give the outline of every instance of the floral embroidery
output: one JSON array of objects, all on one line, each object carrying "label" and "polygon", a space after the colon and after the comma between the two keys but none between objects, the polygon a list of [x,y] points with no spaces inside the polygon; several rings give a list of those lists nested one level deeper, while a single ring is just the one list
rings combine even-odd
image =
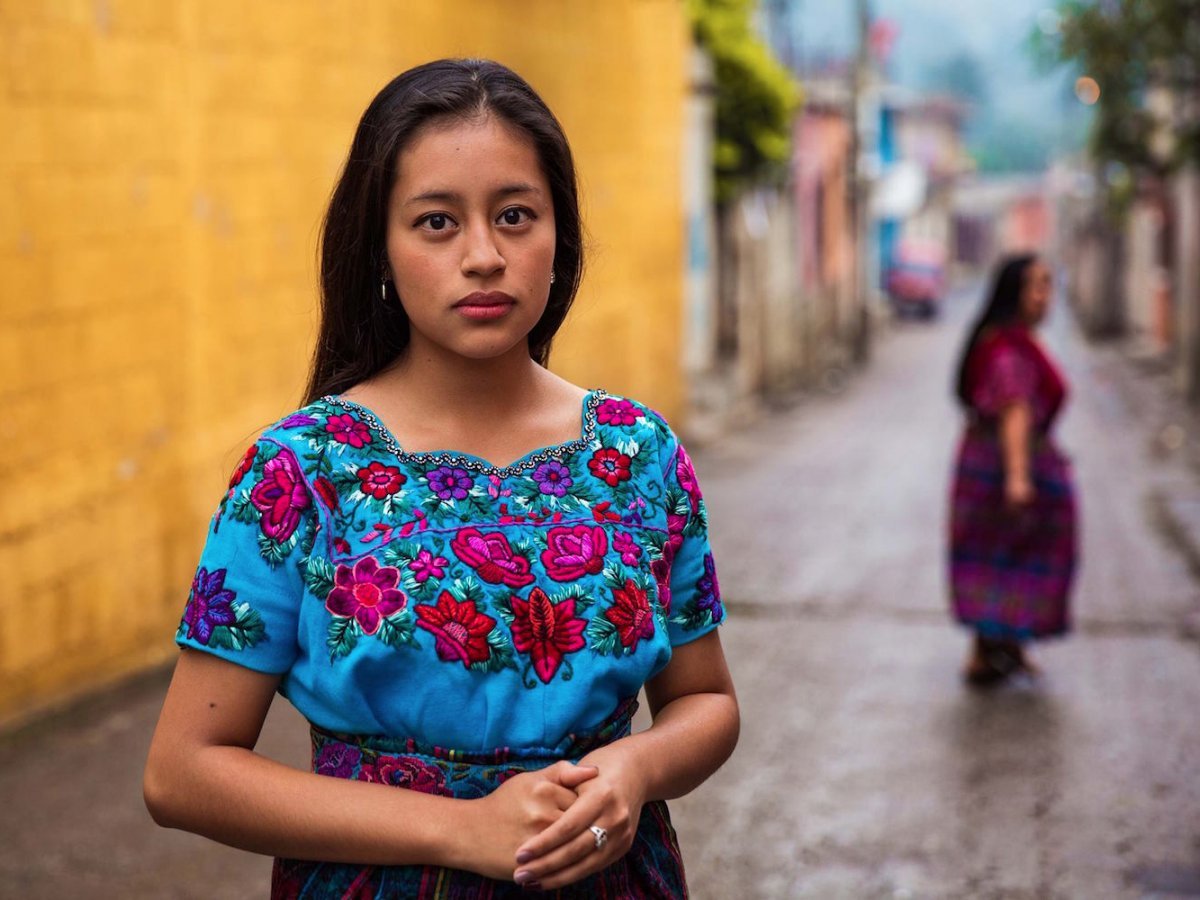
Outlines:
[{"label": "floral embroidery", "polygon": [[346,779],[351,778],[361,759],[362,754],[359,748],[340,742],[329,742],[324,745],[318,755],[314,765],[314,770],[317,774]]},{"label": "floral embroidery", "polygon": [[657,597],[659,602],[668,613],[671,609],[672,601],[672,594],[670,584],[672,561],[665,556],[651,561],[651,572],[657,587]]},{"label": "floral embroidery", "polygon": [[250,446],[245,452],[231,476],[228,486],[230,490],[234,489],[251,469],[258,452],[258,447],[257,443]]},{"label": "floral embroidery", "polygon": [[484,535],[474,528],[466,528],[459,531],[451,544],[452,549],[461,561],[475,570],[484,581],[493,584],[503,584],[511,588],[521,588],[533,582],[534,578],[530,570],[529,560],[513,551],[506,537],[501,532],[494,532]]},{"label": "floral embroidery", "polygon": [[214,626],[226,626],[234,624],[236,617],[231,605],[236,595],[233,591],[224,588],[224,580],[228,570],[218,569],[210,573],[203,567],[198,569],[193,581],[190,598],[185,610],[184,621],[188,627],[186,636],[208,646],[212,636]]},{"label": "floral embroidery", "polygon": [[603,569],[608,542],[604,528],[596,526],[579,525],[571,527],[552,527],[547,535],[547,548],[540,556],[550,578],[559,582],[573,581],[587,574],[599,574]]},{"label": "floral embroidery", "polygon": [[313,487],[314,491],[331,511],[335,511],[339,508],[340,502],[337,490],[329,479],[322,476],[315,479],[313,483]]},{"label": "floral embroidery", "polygon": [[586,624],[585,620],[576,616],[575,599],[570,597],[553,604],[541,588],[533,588],[527,601],[515,596],[510,599],[514,619],[511,625],[514,646],[517,651],[529,655],[538,678],[544,683],[550,682],[562,663],[565,655],[584,648],[586,644],[583,634]]},{"label": "floral embroidery", "polygon": [[298,413],[288,417],[281,423],[281,427],[285,429],[295,429],[310,426],[316,424],[318,420],[312,416]]},{"label": "floral embroidery", "polygon": [[405,788],[428,794],[443,794],[447,792],[445,775],[437,765],[407,756],[378,755],[373,762],[364,765],[360,773],[360,780]]},{"label": "floral embroidery", "polygon": [[636,565],[642,552],[641,547],[637,545],[632,535],[626,532],[617,532],[613,541],[613,548],[619,553],[624,564],[630,566]]},{"label": "floral embroidery", "polygon": [[602,448],[595,451],[592,457],[588,462],[589,471],[611,487],[615,487],[631,477],[632,458],[615,448]]},{"label": "floral embroidery", "polygon": [[633,403],[625,399],[610,398],[601,403],[597,410],[597,418],[600,423],[605,425],[622,426],[635,424],[641,415]]},{"label": "floral embroidery", "polygon": [[424,583],[430,578],[441,579],[445,574],[444,567],[448,565],[448,560],[440,555],[435,557],[429,550],[421,549],[413,560],[408,564],[408,568],[413,572],[415,580],[419,583]]},{"label": "floral embroidery", "polygon": [[262,513],[261,528],[264,535],[278,543],[283,543],[292,536],[299,524],[301,512],[309,506],[310,500],[303,477],[293,456],[287,452],[280,452],[264,464],[262,480],[251,489],[250,498],[252,505]]},{"label": "floral embroidery", "polygon": [[372,461],[366,466],[360,467],[355,474],[361,483],[360,488],[363,493],[371,496],[378,500],[383,500],[396,494],[407,480],[398,467],[384,464],[378,461]]},{"label": "floral embroidery", "polygon": [[653,615],[646,592],[640,588],[631,580],[627,580],[622,588],[614,588],[613,593],[615,604],[602,614],[615,626],[621,642],[630,652],[636,651],[639,641],[653,637],[655,627]]},{"label": "floral embroidery", "polygon": [[372,436],[367,425],[348,414],[334,414],[328,416],[326,420],[325,429],[339,443],[347,444],[356,449],[360,449],[372,441]]},{"label": "floral embroidery", "polygon": [[445,662],[462,662],[467,669],[473,664],[486,662],[490,654],[488,636],[496,624],[496,620],[478,610],[473,600],[456,601],[448,591],[443,591],[439,597],[436,606],[424,605],[416,607],[417,626],[435,635],[435,649],[439,659]]},{"label": "floral embroidery", "polygon": [[405,595],[397,588],[400,578],[400,571],[393,567],[385,566],[381,567],[373,557],[367,556],[358,561],[353,568],[339,564],[334,577],[334,586],[326,599],[326,607],[335,616],[355,619],[365,634],[374,635],[379,629],[382,620],[402,610],[408,601]]},{"label": "floral embroidery", "polygon": [[677,449],[676,460],[676,476],[680,486],[688,496],[693,514],[698,512],[702,498],[694,468],[690,458],[683,446],[679,445]]},{"label": "floral embroidery", "polygon": [[708,612],[711,616],[713,622],[720,622],[724,617],[724,610],[720,595],[720,589],[712,553],[707,553],[703,559],[704,574],[697,583],[698,596],[696,604],[699,609]]},{"label": "floral embroidery", "polygon": [[442,465],[435,469],[427,475],[427,481],[430,488],[440,499],[444,501],[464,499],[468,496],[473,486],[473,479],[465,469],[455,466]]},{"label": "floral embroidery", "polygon": [[562,497],[566,495],[568,490],[574,483],[568,467],[558,460],[551,460],[535,468],[532,479],[537,483],[540,494]]}]

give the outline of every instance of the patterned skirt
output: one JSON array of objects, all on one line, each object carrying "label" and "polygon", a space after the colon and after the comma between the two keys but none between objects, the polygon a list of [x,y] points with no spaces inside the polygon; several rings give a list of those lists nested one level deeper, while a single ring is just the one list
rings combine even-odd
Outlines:
[{"label": "patterned skirt", "polygon": [[1004,477],[1000,445],[994,433],[969,428],[960,445],[952,498],[950,549],[950,576],[953,608],[956,618],[987,638],[1021,640],[1066,634],[1070,626],[1068,597],[1077,561],[1076,503],[1069,462],[1046,436],[1036,439],[1030,465],[1037,496],[1030,506],[1017,512],[1007,509],[1003,498]]},{"label": "patterned skirt", "polygon": [[[656,801],[644,806],[632,848],[624,857],[586,879],[553,892],[538,892],[462,870],[428,866],[385,866],[275,859],[271,896],[277,900],[303,898],[370,900],[474,900],[540,897],[573,898],[646,898],[652,900],[688,897],[677,839],[664,802]],[[463,752],[425,745],[413,740],[335,734],[312,727],[313,771],[323,775],[387,784],[431,794],[467,799],[484,797],[514,774],[541,769],[563,759],[575,761],[591,751],[628,735],[638,702],[630,698],[592,734],[568,737],[556,748],[530,751],[504,749],[488,752]]]}]

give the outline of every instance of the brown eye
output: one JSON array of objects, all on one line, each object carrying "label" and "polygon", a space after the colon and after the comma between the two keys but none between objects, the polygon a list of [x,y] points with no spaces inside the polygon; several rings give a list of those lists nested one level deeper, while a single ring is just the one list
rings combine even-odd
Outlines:
[{"label": "brown eye", "polygon": [[518,207],[514,207],[504,210],[500,215],[500,221],[509,226],[516,226],[522,224],[531,218],[527,210]]},{"label": "brown eye", "polygon": [[427,217],[426,222],[427,226],[433,230],[438,231],[445,229],[448,224],[448,217],[442,214],[434,214]]}]

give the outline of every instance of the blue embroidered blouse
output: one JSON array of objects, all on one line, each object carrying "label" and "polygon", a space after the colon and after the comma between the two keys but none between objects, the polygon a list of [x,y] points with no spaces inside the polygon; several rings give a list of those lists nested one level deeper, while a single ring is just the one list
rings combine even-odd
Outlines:
[{"label": "blue embroidered blouse", "polygon": [[406,453],[369,409],[332,395],[311,404],[269,428],[242,458],[214,517],[176,640],[255,670],[283,675],[280,690],[314,725],[337,732],[407,738],[456,749],[547,748],[594,727],[668,663],[673,647],[712,631],[725,617],[708,539],[705,507],[689,456],[659,415],[630,400],[593,390],[584,398],[580,438],[537,451],[504,468],[459,452]]}]

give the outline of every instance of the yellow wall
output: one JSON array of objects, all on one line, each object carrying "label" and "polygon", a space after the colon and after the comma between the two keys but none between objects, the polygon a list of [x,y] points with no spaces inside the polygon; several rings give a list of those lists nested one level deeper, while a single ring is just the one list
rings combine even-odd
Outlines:
[{"label": "yellow wall", "polygon": [[680,170],[687,30],[679,0],[457,0],[452,4],[374,0],[0,0],[0,724],[173,655],[172,630],[181,612],[207,520],[236,457],[256,430],[298,404],[314,325],[317,224],[362,108],[392,75],[416,63],[441,56],[490,56],[512,65],[536,86],[563,121],[577,155],[593,252],[585,288],[556,348],[555,368],[579,383],[631,393],[671,415],[680,413],[679,342],[683,241]]}]

